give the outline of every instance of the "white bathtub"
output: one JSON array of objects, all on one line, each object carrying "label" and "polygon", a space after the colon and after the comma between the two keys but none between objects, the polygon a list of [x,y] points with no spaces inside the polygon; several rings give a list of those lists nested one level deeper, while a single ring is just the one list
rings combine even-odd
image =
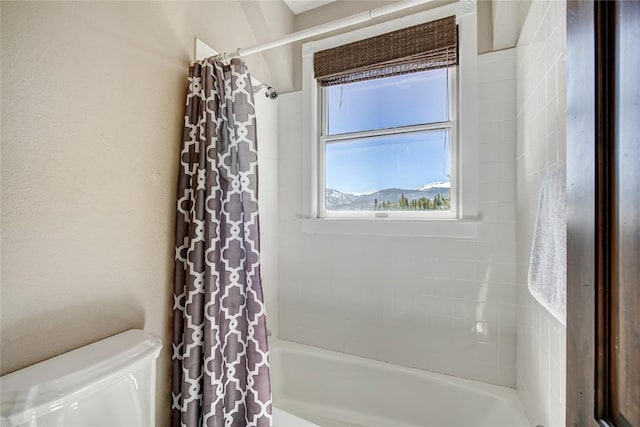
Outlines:
[{"label": "white bathtub", "polygon": [[515,390],[431,372],[408,368],[289,342],[278,340],[270,345],[272,386],[274,406],[278,408],[274,414],[275,427],[300,427],[312,425],[294,417],[299,417],[321,426],[341,427],[350,426],[407,427],[411,426],[442,427],[529,427]]}]

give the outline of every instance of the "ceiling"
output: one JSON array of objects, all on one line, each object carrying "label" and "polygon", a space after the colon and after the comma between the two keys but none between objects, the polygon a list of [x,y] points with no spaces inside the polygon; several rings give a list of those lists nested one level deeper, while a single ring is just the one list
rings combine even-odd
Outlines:
[{"label": "ceiling", "polygon": [[297,15],[306,11],[320,7],[326,4],[331,3],[336,0],[284,0],[284,1],[294,14]]},{"label": "ceiling", "polygon": [[[475,0],[477,4],[478,20],[478,52],[482,53],[509,48],[515,46],[529,10],[532,0]],[[324,0],[283,0],[290,10],[296,15],[295,22],[295,28],[299,30],[322,24],[333,19],[337,19],[364,11],[368,8],[377,8],[376,3],[381,4],[393,3],[393,0],[375,1],[352,0],[348,1]],[[306,12],[329,4],[332,5],[322,9],[323,13],[306,14]],[[442,0],[432,2],[446,4],[465,0]]]}]

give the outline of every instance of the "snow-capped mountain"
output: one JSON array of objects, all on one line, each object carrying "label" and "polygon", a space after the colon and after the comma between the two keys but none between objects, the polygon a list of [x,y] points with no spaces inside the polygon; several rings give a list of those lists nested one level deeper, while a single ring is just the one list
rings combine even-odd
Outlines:
[{"label": "snow-capped mountain", "polygon": [[362,193],[347,193],[331,188],[327,188],[325,193],[326,207],[331,210],[374,210],[376,205],[385,202],[398,203],[402,197],[410,201],[422,199],[429,199],[434,200],[438,196],[449,199],[450,195],[450,182],[433,182],[413,189],[389,188],[372,192]]},{"label": "snow-capped mountain", "polygon": [[450,181],[442,182],[444,181],[437,181],[430,183],[419,187],[414,190],[421,191],[425,191],[430,190],[434,188],[445,188],[450,189],[451,184]]},{"label": "snow-capped mountain", "polygon": [[335,189],[327,188],[325,194],[326,205],[329,207],[347,205],[353,202],[358,196],[347,193],[343,193]]}]

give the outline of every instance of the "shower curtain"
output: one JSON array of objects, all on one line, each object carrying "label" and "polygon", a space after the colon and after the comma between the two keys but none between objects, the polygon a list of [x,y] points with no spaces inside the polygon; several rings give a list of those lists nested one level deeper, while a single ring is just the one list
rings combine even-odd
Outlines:
[{"label": "shower curtain", "polygon": [[266,323],[260,278],[256,125],[251,78],[242,60],[233,58],[227,65],[213,58],[194,63],[190,69],[180,166],[177,206],[173,312],[172,397],[172,426],[271,426],[271,406]]}]

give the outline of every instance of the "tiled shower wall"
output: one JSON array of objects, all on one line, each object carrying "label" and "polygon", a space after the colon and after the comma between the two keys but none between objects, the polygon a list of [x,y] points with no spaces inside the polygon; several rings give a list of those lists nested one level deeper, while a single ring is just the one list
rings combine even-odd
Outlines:
[{"label": "tiled shower wall", "polygon": [[267,98],[264,94],[265,88],[254,93],[255,105],[257,118],[257,138],[259,161],[259,189],[260,241],[261,272],[263,295],[267,317],[267,326],[272,334],[272,339],[277,338],[278,334],[278,229],[279,222],[278,211],[278,117],[278,101]]},{"label": "tiled shower wall", "polygon": [[279,338],[406,366],[445,373],[513,387],[515,383],[515,300],[515,53],[514,49],[479,56],[480,156],[479,194],[482,219],[478,237],[473,239],[360,235],[304,234],[300,223],[303,175],[301,114],[303,97],[299,91],[279,97],[279,206],[280,210],[279,283]]},{"label": "tiled shower wall", "polygon": [[565,350],[566,328],[533,299],[527,288],[527,275],[531,241],[534,228],[540,184],[547,173],[554,168],[565,163],[565,133],[566,99],[565,60],[566,32],[565,28],[566,5],[564,1],[533,1],[516,49],[517,124],[517,243],[518,322],[517,329],[517,388],[531,424],[549,427],[564,426],[565,389]]}]

